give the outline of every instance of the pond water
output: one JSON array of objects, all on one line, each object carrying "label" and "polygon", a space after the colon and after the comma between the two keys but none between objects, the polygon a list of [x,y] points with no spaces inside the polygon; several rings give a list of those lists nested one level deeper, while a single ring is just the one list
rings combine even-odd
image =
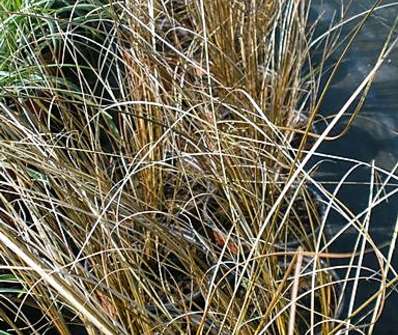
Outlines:
[{"label": "pond water", "polygon": [[[391,171],[398,160],[398,47],[395,47],[380,69],[369,92],[364,106],[349,132],[338,140],[324,143],[319,150],[323,153],[350,158],[370,163],[373,159],[376,166]],[[398,15],[398,2],[390,1],[382,1],[381,8],[372,15],[355,40],[338,71],[321,108],[323,117],[337,113],[368,73],[376,61],[382,47]],[[375,3],[371,0],[337,1],[329,0],[319,0],[312,3],[311,19],[320,18],[316,34],[320,35],[327,30],[332,19],[340,15],[342,3],[345,9],[350,5],[344,18],[348,18],[367,10]],[[361,167],[348,177],[347,182],[339,191],[338,196],[354,213],[358,213],[368,206],[371,168]],[[369,227],[370,234],[376,243],[380,244],[391,239],[398,213],[398,196],[394,195],[373,209]],[[336,183],[355,164],[334,160],[321,164],[318,179],[324,183],[331,192],[335,189]],[[398,334],[398,321],[396,308],[398,304],[398,293],[390,296],[379,323],[375,329],[374,335]],[[350,251],[354,247],[356,234],[348,231],[338,238],[332,247],[338,251]],[[328,224],[333,234],[339,233],[344,221],[337,213],[330,215]],[[365,282],[361,285],[356,306],[373,292],[377,286]],[[344,37],[360,19],[351,22],[343,27],[341,36]],[[378,268],[375,259],[370,256],[365,258],[364,265]],[[395,184],[386,188],[385,192],[390,192],[397,188],[398,182],[392,178],[391,183]],[[339,51],[329,59],[330,65],[337,60]],[[398,256],[396,252],[393,263],[398,266]],[[380,181],[385,180],[386,175],[380,174]],[[393,39],[397,38],[398,30],[394,31]],[[344,125],[340,123],[337,127],[341,129]]]}]

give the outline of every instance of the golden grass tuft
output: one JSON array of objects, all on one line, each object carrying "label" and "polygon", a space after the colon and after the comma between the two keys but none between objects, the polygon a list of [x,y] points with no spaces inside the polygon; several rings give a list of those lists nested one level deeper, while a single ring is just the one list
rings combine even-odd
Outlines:
[{"label": "golden grass tuft", "polygon": [[[324,37],[322,64],[312,64],[313,27],[308,23],[309,3],[302,1],[163,0],[104,2],[92,0],[64,6],[46,2],[42,25],[33,20],[19,27],[33,33],[15,41],[17,47],[0,69],[11,73],[6,82],[0,76],[0,251],[3,275],[15,278],[12,288],[4,276],[4,311],[0,315],[7,334],[158,334],[336,334],[342,329],[361,329],[361,311],[371,307],[373,322],[377,320],[385,298],[397,280],[391,262],[396,236],[392,240],[389,254],[385,257],[368,233],[369,216],[385,185],[374,195],[375,172],[386,175],[386,184],[396,176],[370,165],[372,173],[368,212],[356,216],[314,178],[314,171],[307,168],[310,158],[319,156],[318,147],[368,84],[395,42],[390,36],[377,64],[340,112],[336,114],[325,131],[317,135],[314,126],[323,96],[319,87],[328,55],[339,35],[332,27]],[[375,253],[380,267],[373,270],[381,290],[359,307],[352,301],[347,314],[341,314],[348,286],[370,278],[353,269],[361,269],[364,254]],[[331,245],[344,231],[332,237],[327,235],[327,219],[331,210],[340,214],[357,233],[357,240],[363,247],[344,254],[329,251]],[[335,266],[334,259],[347,262],[342,266]],[[10,13],[16,20],[26,13]],[[29,305],[38,313],[24,312]],[[386,191],[384,200],[395,195]],[[371,12],[363,14],[363,25]]]}]

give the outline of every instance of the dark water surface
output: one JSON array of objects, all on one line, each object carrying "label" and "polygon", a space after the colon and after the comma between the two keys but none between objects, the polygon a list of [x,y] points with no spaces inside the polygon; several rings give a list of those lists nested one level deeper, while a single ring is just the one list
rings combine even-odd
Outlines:
[{"label": "dark water surface", "polygon": [[[370,90],[362,111],[347,134],[339,140],[325,143],[319,148],[322,153],[352,158],[369,163],[374,160],[376,166],[391,171],[398,160],[398,50],[396,46],[380,69]],[[322,115],[327,116],[337,113],[368,73],[376,61],[382,47],[398,15],[398,2],[384,0],[380,5],[388,7],[376,11],[368,21],[356,39],[341,65],[322,106]],[[355,213],[360,213],[369,203],[369,185],[372,169],[365,167],[360,167],[346,180],[351,183],[343,186],[337,196]],[[391,239],[398,213],[398,196],[394,195],[373,209],[368,230],[377,245]],[[311,19],[320,18],[317,34],[322,34],[328,27],[333,17],[338,17],[341,9],[341,0],[317,0],[312,3]],[[398,334],[398,293],[393,293],[388,300],[382,316],[374,331],[376,335]],[[333,191],[336,186],[333,182],[338,181],[355,164],[335,161],[321,164],[318,180],[326,182],[328,190]],[[373,0],[355,0],[353,1],[343,1],[343,5],[352,4],[344,17],[348,18],[372,8]],[[333,245],[333,249],[339,251],[349,251],[353,249],[356,235],[351,231],[343,234]],[[360,286],[356,307],[376,289],[377,285],[370,282],[363,282]],[[339,232],[345,221],[336,213],[329,216],[329,226],[334,235]],[[355,20],[344,26],[341,37],[347,36],[347,34],[360,20]],[[364,265],[377,269],[377,264],[373,256],[367,256],[364,261]],[[396,180],[392,179],[393,184],[385,189],[387,193],[396,190],[398,184]],[[337,61],[338,51],[329,61],[330,64]],[[393,262],[394,267],[398,266],[398,256],[396,252]],[[385,180],[386,175],[380,174],[380,181]],[[394,31],[393,39],[397,38],[398,30]],[[345,126],[341,123],[338,128]],[[357,181],[360,185],[353,185]]]}]

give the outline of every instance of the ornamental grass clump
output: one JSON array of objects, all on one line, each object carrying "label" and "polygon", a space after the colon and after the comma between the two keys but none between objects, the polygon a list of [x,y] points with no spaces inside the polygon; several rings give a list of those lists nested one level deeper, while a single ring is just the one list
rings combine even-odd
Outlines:
[{"label": "ornamental grass clump", "polygon": [[[341,316],[346,284],[359,278],[350,276],[356,254],[331,253],[326,219],[332,209],[342,214],[352,227],[360,227],[361,216],[355,217],[336,197],[325,190],[306,165],[330,130],[316,134],[323,67],[336,35],[325,35],[323,62],[313,66],[310,46],[314,31],[308,23],[309,6],[303,1],[156,0],[111,2],[86,0],[37,2],[37,13],[20,3],[20,7],[5,7],[4,17],[19,19],[2,20],[7,33],[0,34],[1,71],[8,71],[0,85],[0,245],[2,275],[0,283],[7,281],[0,318],[6,334],[333,334],[345,327],[357,327],[350,319],[361,312],[352,308],[349,316]],[[331,259],[348,259],[347,277],[337,275]],[[380,267],[388,274],[390,263],[373,243],[372,249],[380,258]],[[10,30],[30,32],[9,42]],[[386,274],[381,280],[385,292],[393,283]],[[334,123],[345,113],[335,115]],[[358,240],[364,237],[358,228]]]}]

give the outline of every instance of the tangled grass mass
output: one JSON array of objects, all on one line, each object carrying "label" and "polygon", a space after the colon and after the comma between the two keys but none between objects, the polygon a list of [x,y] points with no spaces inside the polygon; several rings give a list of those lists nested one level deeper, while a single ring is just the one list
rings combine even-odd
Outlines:
[{"label": "tangled grass mass", "polygon": [[[370,16],[383,4],[379,1],[358,16],[349,35],[340,34],[348,19],[343,6],[328,30],[319,35],[316,22],[309,19],[312,1],[290,0],[0,0],[0,334],[110,334],[219,334],[267,335],[372,334],[388,296],[394,291],[398,278],[393,262],[396,233],[382,246],[376,243],[369,232],[371,213],[398,192],[387,185],[396,181],[396,168],[387,172],[371,162],[351,161],[352,167],[331,191],[317,179],[317,167],[324,161],[350,160],[320,153],[320,144],[343,136],[360,111],[376,73],[398,41],[393,27],[366,77],[342,107],[326,118],[322,113],[322,102],[344,57]],[[369,170],[369,203],[365,211],[356,214],[339,199],[338,192],[348,175],[358,166]],[[355,232],[355,239],[347,252],[335,251],[334,246],[347,230]],[[329,226],[332,215],[344,221],[341,230],[330,235]],[[374,284],[366,297],[358,294],[363,282]],[[375,258],[373,269],[364,264],[367,257]],[[349,118],[344,128],[335,131],[341,120]],[[338,52],[339,62],[328,61]]]}]

